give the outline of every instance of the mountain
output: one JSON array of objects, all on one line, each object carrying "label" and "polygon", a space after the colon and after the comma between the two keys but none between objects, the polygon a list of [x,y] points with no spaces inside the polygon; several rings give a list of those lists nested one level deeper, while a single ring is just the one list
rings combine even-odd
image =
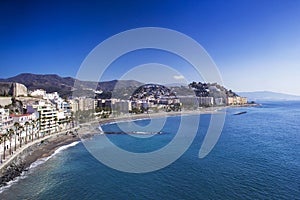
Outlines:
[{"label": "mountain", "polygon": [[268,101],[285,100],[300,100],[300,96],[286,94],[282,93],[278,93],[269,91],[257,91],[255,92],[238,92],[239,95],[247,98],[252,101]]},{"label": "mountain", "polygon": [[15,82],[24,84],[29,90],[42,89],[46,90],[48,92],[53,92],[58,91],[63,94],[65,94],[71,91],[74,83],[75,79],[74,79],[70,77],[63,78],[57,75],[52,74],[46,75],[39,75],[27,73],[23,73],[25,74],[20,74],[16,76],[10,78],[4,79],[0,79],[1,82]]},{"label": "mountain", "polygon": [[[23,73],[16,76],[5,79],[0,79],[0,82],[15,82],[24,84],[29,90],[42,89],[46,90],[48,92],[58,92],[62,96],[70,96],[74,90],[93,90],[98,89],[96,90],[111,91],[116,87],[120,89],[120,88],[132,86],[133,87],[137,87],[143,84],[137,81],[131,80],[117,80],[101,82],[83,81],[70,77],[61,77],[55,74],[39,74]],[[75,83],[75,88],[74,86]]]}]

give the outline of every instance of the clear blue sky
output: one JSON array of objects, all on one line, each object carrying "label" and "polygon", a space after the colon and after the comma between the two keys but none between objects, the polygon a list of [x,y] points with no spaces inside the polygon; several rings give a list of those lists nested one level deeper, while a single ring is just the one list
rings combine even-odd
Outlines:
[{"label": "clear blue sky", "polygon": [[[0,4],[0,56],[1,78],[6,78],[25,72],[43,74],[57,74],[61,76],[75,76],[83,60],[94,47],[104,40],[113,35],[126,30],[134,28],[151,26],[169,28],[179,31],[193,38],[203,46],[218,66],[226,86],[236,91],[245,91],[268,90],[300,95],[300,0],[268,0],[243,0],[173,1],[97,1],[24,1],[2,0]],[[114,73],[107,73],[107,79],[114,79]]]}]

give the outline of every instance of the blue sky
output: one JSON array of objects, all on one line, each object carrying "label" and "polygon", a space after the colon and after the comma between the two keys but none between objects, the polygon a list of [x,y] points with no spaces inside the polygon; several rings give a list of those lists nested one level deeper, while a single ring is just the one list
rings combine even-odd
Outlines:
[{"label": "blue sky", "polygon": [[[43,74],[55,74],[75,77],[85,57],[102,41],[120,32],[139,27],[162,27],[172,29],[183,33],[191,37],[203,46],[217,65],[222,76],[225,86],[236,91],[247,91],[268,90],[300,95],[300,1],[284,0],[280,1],[252,0],[181,1],[59,1],[22,1],[2,0],[0,4],[0,56],[1,78],[11,77],[24,72]],[[115,61],[120,65],[107,72],[105,80],[119,78],[129,67],[151,62],[172,63],[177,62],[174,56],[169,56],[162,53],[160,58],[158,53],[144,52],[145,57],[137,52],[136,57],[128,60],[136,60],[122,63],[122,59]],[[193,72],[187,69],[185,77],[193,78]],[[142,77],[137,69],[136,77]]]}]

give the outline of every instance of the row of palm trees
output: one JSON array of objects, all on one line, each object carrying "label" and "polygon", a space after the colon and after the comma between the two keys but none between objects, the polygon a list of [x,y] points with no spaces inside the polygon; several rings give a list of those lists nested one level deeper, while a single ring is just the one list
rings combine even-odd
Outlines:
[{"label": "row of palm trees", "polygon": [[[18,122],[15,122],[13,126],[14,128],[7,129],[6,133],[0,134],[0,145],[3,144],[3,153],[2,157],[0,154],[0,164],[6,157],[6,151],[9,150],[9,155],[12,155],[15,150],[16,152],[18,146],[21,148],[22,144],[26,144],[29,142],[33,142],[35,138],[36,139],[40,139],[40,137],[44,137],[46,134],[41,130],[43,130],[40,125],[40,121],[38,120],[31,120],[33,121],[28,122],[30,121],[25,122],[23,126]],[[69,128],[73,127],[73,118],[69,117],[63,122],[67,124],[66,129]],[[58,120],[56,118],[55,122],[56,126],[55,129],[57,130],[57,125],[59,128],[58,124],[62,124],[59,122],[57,123]],[[49,124],[49,130],[48,134],[50,135],[51,134],[50,127],[50,121]],[[25,130],[25,138],[21,135]],[[12,149],[12,144],[14,138],[14,149]],[[18,141],[18,145],[17,145],[17,141]]]}]

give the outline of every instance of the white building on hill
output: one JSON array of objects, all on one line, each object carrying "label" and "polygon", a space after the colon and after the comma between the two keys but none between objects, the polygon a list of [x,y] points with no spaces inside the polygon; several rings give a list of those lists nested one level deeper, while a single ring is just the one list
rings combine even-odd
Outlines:
[{"label": "white building on hill", "polygon": [[33,91],[29,94],[34,97],[38,97],[45,98],[46,96],[46,91],[42,89],[37,89]]}]

